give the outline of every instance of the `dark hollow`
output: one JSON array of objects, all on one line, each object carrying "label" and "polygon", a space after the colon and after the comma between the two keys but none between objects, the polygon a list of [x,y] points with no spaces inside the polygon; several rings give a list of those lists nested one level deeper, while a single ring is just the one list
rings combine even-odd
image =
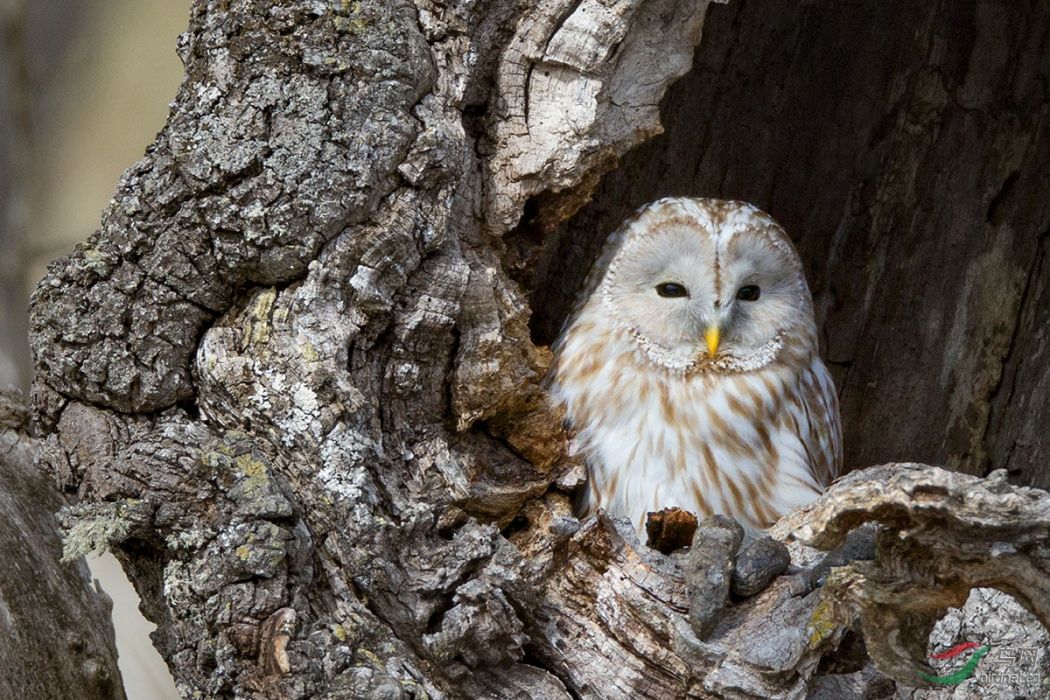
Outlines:
[{"label": "dark hollow", "polygon": [[1050,481],[1050,267],[1046,258],[1050,237],[1050,4],[1044,2],[871,0],[767,3],[736,1],[711,7],[692,71],[672,87],[661,106],[666,133],[636,148],[603,180],[590,204],[544,240],[532,278],[533,335],[540,344],[553,341],[605,236],[634,208],[661,196],[682,194],[748,200],[772,214],[793,237],[806,263],[822,332],[823,351],[839,386],[845,429],[847,467],[856,468],[889,461],[922,461],[980,474],[1007,467],[1016,479],[1046,488]]}]

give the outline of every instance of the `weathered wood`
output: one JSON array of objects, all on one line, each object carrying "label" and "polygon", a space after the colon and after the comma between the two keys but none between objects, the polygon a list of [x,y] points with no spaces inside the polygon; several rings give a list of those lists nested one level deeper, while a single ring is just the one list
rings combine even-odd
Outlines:
[{"label": "weathered wood", "polygon": [[[524,501],[545,491],[560,472],[563,441],[558,418],[547,413],[539,384],[548,363],[546,351],[528,342],[527,309],[521,292],[503,271],[496,240],[553,167],[563,172],[560,188],[595,174],[656,127],[656,102],[667,84],[687,69],[705,5],[683,0],[605,4],[561,1],[534,7],[522,2],[442,4],[396,2],[198,3],[180,48],[188,72],[167,125],[146,158],[126,173],[98,233],[50,272],[33,297],[33,335],[38,372],[34,399],[40,419],[52,429],[42,460],[82,502],[67,515],[72,551],[115,544],[159,629],[157,640],[182,687],[221,696],[247,687],[297,698],[335,687],[363,695],[389,687],[421,687],[436,695],[520,685],[523,697],[561,684],[525,663],[517,610],[528,605],[530,587],[508,568],[527,566],[495,528],[510,522]],[[576,110],[578,94],[541,86],[542,70],[553,67],[565,82],[586,87],[596,113],[577,115],[577,131],[506,133],[513,116]],[[296,631],[275,660],[257,649],[267,620],[286,608],[296,611]],[[518,91],[500,88],[525,69],[533,75]],[[594,33],[587,18],[597,12],[606,20]]]},{"label": "weathered wood", "polygon": [[[794,513],[778,523],[773,533],[827,550],[842,543],[850,532],[867,523],[880,524],[875,561],[858,561],[829,571],[819,608],[813,612],[811,645],[834,626],[821,625],[820,620],[858,618],[868,654],[879,670],[906,686],[936,688],[919,674],[938,675],[928,666],[927,649],[933,628],[948,608],[964,608],[960,617],[978,621],[977,634],[1006,623],[1013,626],[1021,647],[1034,653],[1026,662],[1019,658],[1012,669],[999,669],[1012,678],[978,677],[969,689],[972,697],[1043,696],[1050,690],[1050,675],[1043,673],[1050,663],[1046,642],[1050,637],[1050,552],[1045,545],[1050,534],[1050,494],[1042,490],[1009,486],[1004,469],[984,479],[912,463],[871,468],[848,476],[815,503]],[[1022,610],[1017,614],[989,595],[970,596],[972,590],[997,589],[1009,595]]]}]

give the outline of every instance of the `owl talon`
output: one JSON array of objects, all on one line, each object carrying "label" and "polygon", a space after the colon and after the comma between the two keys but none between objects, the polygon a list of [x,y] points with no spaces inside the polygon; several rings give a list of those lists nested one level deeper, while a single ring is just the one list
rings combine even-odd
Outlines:
[{"label": "owl talon", "polygon": [[741,598],[751,597],[765,590],[774,579],[784,573],[790,564],[790,555],[786,546],[782,543],[767,536],[747,541],[737,554],[731,580],[731,590],[734,596]]},{"label": "owl talon", "polygon": [[695,532],[690,549],[682,563],[689,599],[689,621],[694,633],[702,640],[713,631],[721,617],[721,611],[729,602],[730,587],[734,560],[744,538],[744,528],[734,520],[723,516],[712,516],[701,522]]},{"label": "owl talon", "polygon": [[875,556],[875,541],[878,530],[876,526],[869,524],[851,531],[841,545],[831,550],[819,561],[810,567],[798,573],[809,584],[810,588],[822,587],[831,568],[844,566],[853,561],[864,560],[873,560]]}]

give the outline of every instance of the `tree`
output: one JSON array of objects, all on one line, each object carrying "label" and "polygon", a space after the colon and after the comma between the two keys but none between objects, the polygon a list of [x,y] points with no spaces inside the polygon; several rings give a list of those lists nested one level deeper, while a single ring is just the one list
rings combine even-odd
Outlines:
[{"label": "tree", "polygon": [[124,699],[109,613],[111,605],[107,596],[91,587],[89,573],[83,560],[61,562],[62,547],[54,514],[63,504],[47,479],[32,466],[37,442],[27,433],[28,411],[17,392],[7,388],[0,388],[0,515],[0,601],[4,633],[0,641],[0,650],[8,661],[0,671],[0,692],[5,697],[47,698],[74,697],[96,700]]},{"label": "tree", "polygon": [[[609,192],[618,160],[660,130],[660,102],[668,86],[690,69],[707,7],[687,0],[491,0],[479,2],[200,0],[178,47],[187,75],[156,144],[125,175],[97,233],[51,269],[33,297],[31,339],[37,364],[32,407],[47,437],[38,459],[79,502],[63,512],[70,554],[113,546],[157,625],[156,643],[186,694],[273,697],[661,697],[725,695],[797,696],[857,647],[854,622],[867,632],[868,652],[890,676],[915,683],[933,620],[977,584],[1004,588],[1047,623],[1046,554],[1034,544],[1047,525],[1046,495],[935,469],[892,468],[861,473],[782,525],[782,540],[793,529],[830,548],[865,519],[884,523],[877,559],[840,569],[822,586],[804,572],[785,577],[715,620],[729,589],[706,586],[712,571],[730,572],[737,548],[705,522],[692,549],[667,556],[644,548],[613,520],[573,518],[570,498],[581,477],[541,388],[550,337],[606,229],[571,218],[595,191]],[[876,634],[903,620],[908,633],[900,645]],[[986,563],[1006,545],[1026,545],[991,569]],[[950,583],[929,573],[931,560],[954,571]],[[794,543],[799,561],[815,554]]]}]

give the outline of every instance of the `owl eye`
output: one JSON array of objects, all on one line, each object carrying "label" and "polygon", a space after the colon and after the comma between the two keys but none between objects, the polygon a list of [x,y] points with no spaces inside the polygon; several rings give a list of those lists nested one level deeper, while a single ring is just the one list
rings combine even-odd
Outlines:
[{"label": "owl eye", "polygon": [[678,283],[670,282],[666,282],[657,285],[656,290],[659,296],[668,298],[683,297],[689,296],[686,287]]},{"label": "owl eye", "polygon": [[746,301],[755,301],[759,299],[760,295],[760,288],[755,285],[747,285],[742,287],[738,290],[737,297],[739,300]]}]

